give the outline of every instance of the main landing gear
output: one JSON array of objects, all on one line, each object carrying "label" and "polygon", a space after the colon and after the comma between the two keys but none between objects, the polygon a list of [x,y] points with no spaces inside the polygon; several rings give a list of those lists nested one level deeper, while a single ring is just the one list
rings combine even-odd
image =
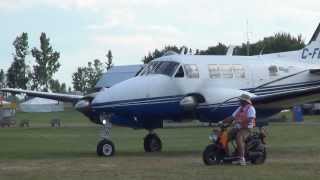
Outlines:
[{"label": "main landing gear", "polygon": [[[111,115],[103,114],[100,116],[100,120],[103,126],[103,129],[101,133],[101,138],[102,138],[97,145],[97,147],[96,151],[98,156],[102,156],[107,157],[113,156],[115,153],[115,147],[113,143],[110,139],[111,129],[112,125],[110,121],[111,117]],[[157,134],[152,131],[154,130],[149,130],[149,134],[145,136],[144,141],[144,148],[145,152],[160,152],[162,148],[162,144],[161,140]]]},{"label": "main landing gear", "polygon": [[101,136],[102,140],[97,144],[97,149],[96,151],[98,156],[102,156],[109,157],[114,155],[115,151],[115,147],[113,143],[110,139],[111,129],[112,125],[110,121],[111,115],[108,115],[104,114],[100,116],[100,120],[103,126],[103,131],[102,129]]},{"label": "main landing gear", "polygon": [[145,152],[160,152],[162,148],[162,144],[161,140],[156,133],[155,133],[151,130],[149,130],[149,134],[145,136],[144,141],[144,148]]}]

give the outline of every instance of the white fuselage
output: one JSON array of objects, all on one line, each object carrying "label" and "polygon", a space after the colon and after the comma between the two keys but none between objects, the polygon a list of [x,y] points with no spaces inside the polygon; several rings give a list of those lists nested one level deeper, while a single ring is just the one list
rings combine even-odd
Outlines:
[{"label": "white fuselage", "polygon": [[[184,97],[191,96],[196,96],[205,99],[199,103],[195,111],[200,120],[207,121],[211,118],[220,119],[224,118],[232,113],[238,105],[237,100],[229,101],[244,93],[254,97],[264,95],[268,95],[296,90],[300,90],[306,87],[312,87],[320,85],[320,80],[319,75],[311,74],[309,69],[320,69],[320,66],[314,61],[305,61],[300,59],[301,51],[283,53],[260,56],[210,56],[178,55],[165,56],[154,60],[147,65],[137,76],[115,85],[98,93],[92,102],[93,110],[99,113],[103,112],[126,117],[126,122],[133,118],[136,122],[141,122],[145,123],[147,119],[174,119],[179,116],[183,118],[184,110],[181,106],[181,102]],[[258,112],[259,117],[267,117],[281,110],[282,109],[273,109],[266,112]],[[122,118],[119,122],[125,121]]]}]

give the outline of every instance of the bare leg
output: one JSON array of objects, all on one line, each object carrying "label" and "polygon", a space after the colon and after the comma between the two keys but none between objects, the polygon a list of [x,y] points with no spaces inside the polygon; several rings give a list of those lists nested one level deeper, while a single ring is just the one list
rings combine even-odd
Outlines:
[{"label": "bare leg", "polygon": [[245,152],[245,130],[241,129],[237,134],[237,139],[236,137],[237,145],[238,149],[240,158],[243,158],[244,160]]}]

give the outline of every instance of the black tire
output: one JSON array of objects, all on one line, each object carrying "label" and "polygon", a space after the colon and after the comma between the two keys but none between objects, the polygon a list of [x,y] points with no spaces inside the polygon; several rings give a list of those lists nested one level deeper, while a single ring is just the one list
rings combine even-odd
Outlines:
[{"label": "black tire", "polygon": [[145,152],[160,152],[162,149],[162,143],[160,138],[155,134],[148,134],[144,139],[144,148]]},{"label": "black tire", "polygon": [[203,152],[202,156],[204,164],[207,165],[215,165],[220,163],[223,158],[221,155],[220,151],[219,150],[215,144],[211,144],[207,146]]},{"label": "black tire", "polygon": [[255,159],[251,159],[251,163],[257,165],[265,163],[267,155],[266,148],[264,148],[262,152],[263,154],[254,158]]},{"label": "black tire", "polygon": [[104,139],[100,141],[97,146],[97,150],[96,151],[98,156],[102,156],[107,157],[113,156],[115,152],[115,148],[113,142],[109,140],[105,139]]}]

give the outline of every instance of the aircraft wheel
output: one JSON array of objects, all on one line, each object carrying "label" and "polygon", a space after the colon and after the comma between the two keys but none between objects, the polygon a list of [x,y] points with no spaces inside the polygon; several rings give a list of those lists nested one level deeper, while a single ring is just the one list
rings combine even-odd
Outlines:
[{"label": "aircraft wheel", "polygon": [[148,134],[144,139],[144,148],[145,152],[160,152],[162,148],[162,143],[160,138],[155,134]]},{"label": "aircraft wheel", "polygon": [[97,155],[99,156],[103,156],[108,157],[113,156],[115,152],[115,148],[113,142],[107,139],[104,139],[100,141],[97,146]]}]

